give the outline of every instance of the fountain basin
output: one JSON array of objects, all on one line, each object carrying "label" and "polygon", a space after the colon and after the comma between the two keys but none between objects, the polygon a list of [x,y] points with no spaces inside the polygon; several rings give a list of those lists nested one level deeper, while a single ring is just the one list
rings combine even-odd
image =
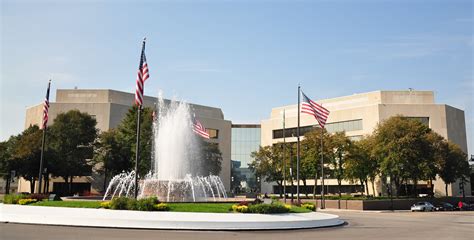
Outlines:
[{"label": "fountain basin", "polygon": [[202,230],[262,230],[295,229],[327,227],[342,225],[344,222],[336,215],[316,212],[308,213],[266,214],[210,213],[166,212],[118,211],[120,210],[72,208],[31,206],[11,205],[0,204],[0,222],[54,225],[70,226],[93,227],[125,228],[146,229]]}]

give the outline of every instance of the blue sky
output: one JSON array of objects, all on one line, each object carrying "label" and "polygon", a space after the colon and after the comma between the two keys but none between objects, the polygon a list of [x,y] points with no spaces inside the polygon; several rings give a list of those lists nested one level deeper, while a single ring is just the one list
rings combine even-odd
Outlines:
[{"label": "blue sky", "polygon": [[48,78],[53,77],[53,88],[107,88],[133,92],[141,39],[147,35],[147,55],[151,76],[145,87],[146,95],[157,95],[158,89],[162,89],[166,97],[176,97],[190,102],[223,108],[226,118],[236,123],[253,123],[268,118],[272,107],[295,103],[296,85],[300,83],[307,94],[316,99],[328,98],[376,90],[402,90],[410,88],[435,91],[437,102],[451,105],[465,110],[470,152],[474,150],[472,125],[474,121],[473,30],[473,2],[457,0],[370,1],[172,1],[15,1],[1,0],[1,70],[0,141],[23,130],[25,108],[43,101]]}]

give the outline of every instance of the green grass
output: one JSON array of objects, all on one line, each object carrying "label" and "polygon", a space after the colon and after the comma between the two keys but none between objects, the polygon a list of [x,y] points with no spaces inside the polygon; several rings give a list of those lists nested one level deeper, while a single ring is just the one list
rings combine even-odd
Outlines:
[{"label": "green grass", "polygon": [[[170,208],[170,212],[198,212],[221,213],[227,213],[231,212],[231,206],[235,203],[167,203]],[[100,208],[101,201],[41,201],[29,205],[34,206],[43,206],[60,207],[83,208]],[[304,213],[311,212],[310,210],[300,207],[292,206],[290,213]]]},{"label": "green grass", "polygon": [[42,201],[34,203],[29,205],[36,206],[44,206],[61,207],[80,208],[98,208],[102,207],[100,205],[101,201]]},{"label": "green grass", "polygon": [[292,206],[290,210],[290,213],[307,213],[312,211],[310,210],[305,208],[294,206]]},{"label": "green grass", "polygon": [[228,213],[230,210],[233,203],[168,203],[169,207],[170,207],[170,211],[175,212],[202,212],[221,213]]}]

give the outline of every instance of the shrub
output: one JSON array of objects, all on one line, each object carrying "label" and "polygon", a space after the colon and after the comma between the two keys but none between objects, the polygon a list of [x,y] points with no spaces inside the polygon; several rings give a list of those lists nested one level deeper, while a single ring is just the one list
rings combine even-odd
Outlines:
[{"label": "shrub", "polygon": [[120,210],[127,210],[128,208],[129,203],[130,199],[125,197],[119,197],[111,200],[110,207],[111,209]]},{"label": "shrub", "polygon": [[[151,211],[155,210],[155,205],[160,203],[159,202],[156,197],[151,197],[149,198],[145,198],[137,200],[131,199],[134,201],[130,201],[129,204],[130,205],[128,209],[130,210],[147,211]],[[130,203],[134,202],[133,203],[133,204]]]},{"label": "shrub", "polygon": [[280,204],[256,204],[254,205],[250,205],[248,208],[249,212],[252,213],[268,214],[275,213],[287,213],[291,210],[288,208],[284,206],[286,205]]},{"label": "shrub", "polygon": [[232,209],[234,212],[247,213],[249,212],[249,206],[245,205],[236,204],[232,205]]},{"label": "shrub", "polygon": [[316,209],[315,205],[311,203],[302,203],[300,207],[313,211],[317,210]]},{"label": "shrub", "polygon": [[252,204],[262,204],[263,202],[264,201],[258,198],[256,198],[253,202]]},{"label": "shrub", "polygon": [[154,210],[159,211],[169,211],[170,209],[170,207],[165,203],[159,203],[154,205]]},{"label": "shrub", "polygon": [[102,208],[109,209],[111,208],[111,202],[109,201],[103,201],[105,202],[101,202],[100,205]]},{"label": "shrub", "polygon": [[238,205],[241,206],[248,206],[249,204],[249,202],[245,201],[241,201],[241,203],[240,201]]},{"label": "shrub", "polygon": [[22,194],[9,194],[4,196],[4,200],[3,200],[5,204],[18,204],[18,202],[20,199],[24,199],[27,198],[28,195]]},{"label": "shrub", "polygon": [[24,199],[19,199],[18,202],[19,205],[25,205],[39,201],[36,199],[26,198]]}]

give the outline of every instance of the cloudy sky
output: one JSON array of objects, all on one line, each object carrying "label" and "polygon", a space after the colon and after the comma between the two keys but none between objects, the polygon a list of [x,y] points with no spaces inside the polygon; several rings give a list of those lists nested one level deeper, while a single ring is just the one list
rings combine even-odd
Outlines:
[{"label": "cloudy sky", "polygon": [[437,103],[445,103],[465,110],[469,141],[469,150],[473,154],[474,93],[473,58],[473,2],[468,0],[421,0],[377,1],[373,0],[297,1],[130,1],[79,0],[75,1],[18,1],[1,0],[1,68],[0,141],[22,131],[26,107],[40,103],[44,97],[46,85],[49,78],[53,79],[53,102],[55,97],[54,90],[60,88],[104,88],[133,92],[141,39],[147,35],[147,55],[151,76],[145,88],[146,95],[156,95],[161,88],[165,96],[222,108],[226,118],[236,123],[253,123],[268,118],[272,107],[295,103],[296,85],[300,83],[307,94],[316,99],[329,98],[376,90],[434,90]]}]

